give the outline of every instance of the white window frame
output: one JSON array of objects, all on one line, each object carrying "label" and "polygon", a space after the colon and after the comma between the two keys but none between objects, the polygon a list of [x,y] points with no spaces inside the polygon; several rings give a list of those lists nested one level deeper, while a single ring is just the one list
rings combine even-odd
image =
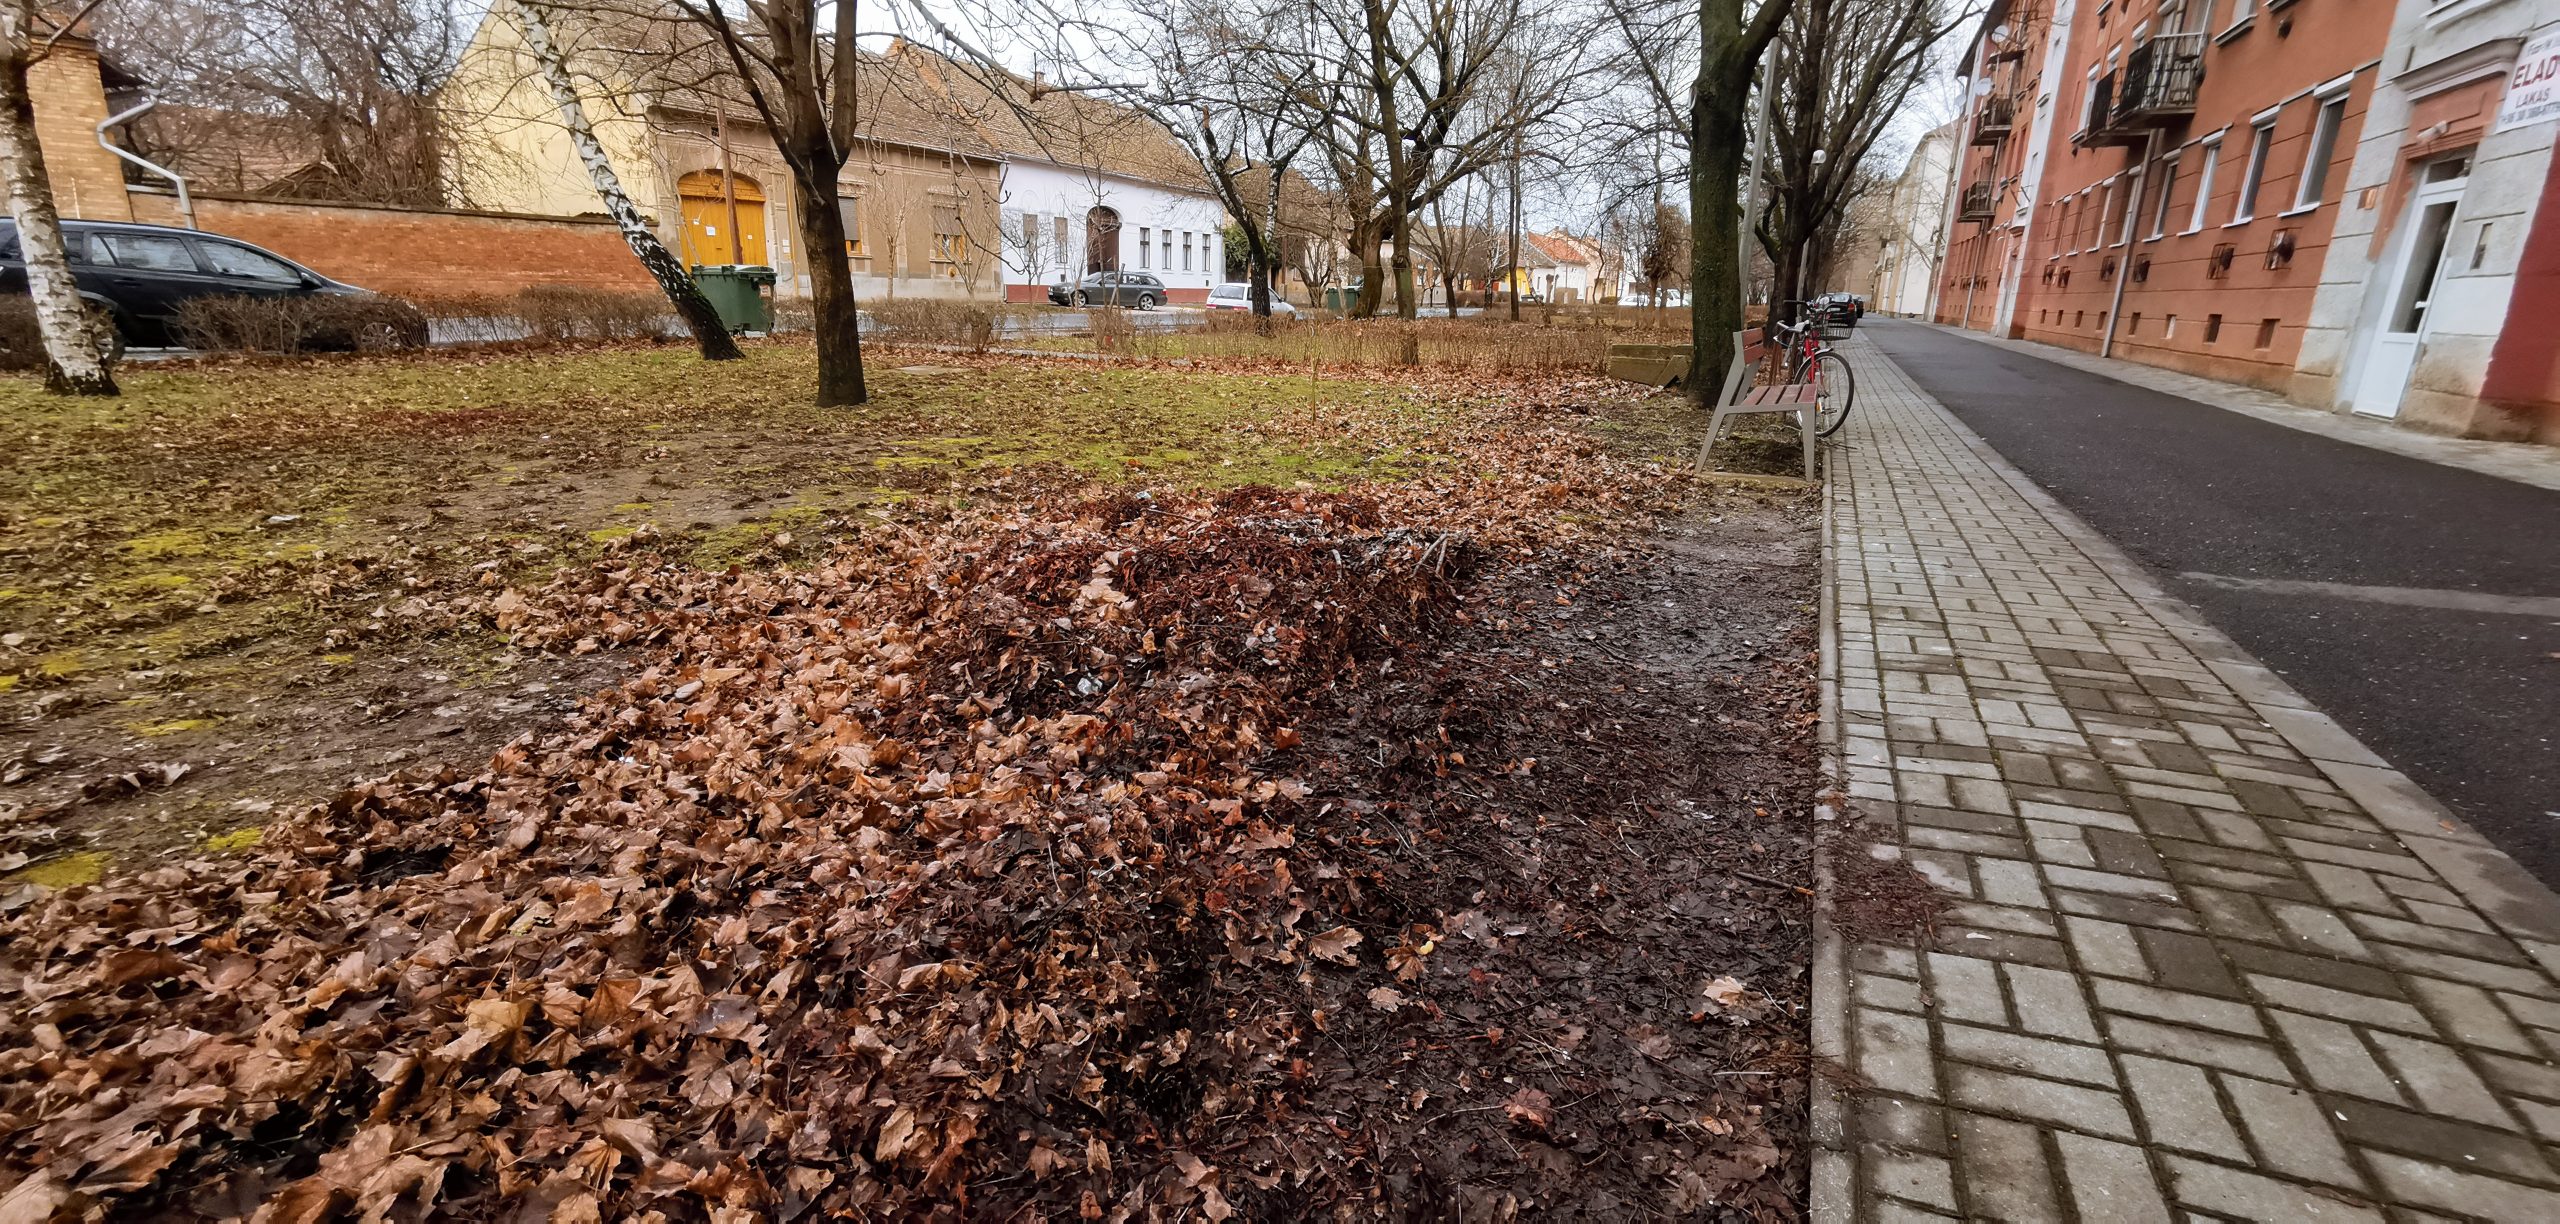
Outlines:
[{"label": "white window frame", "polygon": [[1139,227],[1138,256],[1139,270],[1150,270],[1152,227]]},{"label": "white window frame", "polygon": [[2271,154],[2275,126],[2281,110],[2280,106],[2253,117],[2250,151],[2232,216],[2226,227],[2241,226],[2256,219],[2257,195],[2263,189],[2266,167]]},{"label": "white window frame", "polygon": [[2215,36],[2217,40],[2231,35],[2244,28],[2254,20],[2258,7],[2258,0],[2234,0],[2231,11],[2231,18]]},{"label": "white window frame", "polygon": [[2226,132],[2219,131],[2200,142],[2201,160],[2196,199],[2191,211],[2189,222],[2181,234],[2192,234],[2200,232],[2205,228],[2220,156]]},{"label": "white window frame", "polygon": [[2159,196],[2153,210],[2153,220],[2145,241],[2155,241],[2165,237],[2181,154],[2175,150],[2154,163],[2152,176],[2159,182]]},{"label": "white window frame", "polygon": [[[2298,175],[2296,196],[2293,205],[2284,215],[2296,215],[2316,210],[2320,205],[2336,163],[2337,143],[2342,131],[2354,74],[2350,73],[2313,89],[2312,95],[2318,107],[2302,170]],[[2316,181],[2311,172],[2316,160],[2320,172]]]}]

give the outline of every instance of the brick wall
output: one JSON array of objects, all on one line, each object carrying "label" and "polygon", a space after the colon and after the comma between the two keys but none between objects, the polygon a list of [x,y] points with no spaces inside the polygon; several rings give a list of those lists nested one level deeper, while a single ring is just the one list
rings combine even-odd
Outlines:
[{"label": "brick wall", "polygon": [[120,160],[97,143],[95,125],[107,117],[98,59],[84,39],[68,39],[30,69],[28,82],[34,109],[37,134],[60,215],[69,219],[130,220]]},{"label": "brick wall", "polygon": [[[333,278],[373,290],[415,298],[512,291],[538,284],[608,289],[650,289],[654,283],[631,253],[616,227],[607,221],[390,206],[264,200],[198,195],[194,200],[199,228],[264,247]],[[137,186],[130,191],[134,220],[160,224],[182,224],[173,194]]]}]

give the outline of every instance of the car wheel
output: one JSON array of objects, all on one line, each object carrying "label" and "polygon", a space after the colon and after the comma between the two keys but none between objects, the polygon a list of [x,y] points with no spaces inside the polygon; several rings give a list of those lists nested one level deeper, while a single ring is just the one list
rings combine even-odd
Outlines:
[{"label": "car wheel", "polygon": [[1156,303],[1152,295],[1142,294],[1137,298],[1136,305],[1138,310],[1153,310]]},{"label": "car wheel", "polygon": [[1073,296],[1073,305],[1080,308],[1089,307],[1090,303],[1088,295],[1084,292],[1078,291]]}]

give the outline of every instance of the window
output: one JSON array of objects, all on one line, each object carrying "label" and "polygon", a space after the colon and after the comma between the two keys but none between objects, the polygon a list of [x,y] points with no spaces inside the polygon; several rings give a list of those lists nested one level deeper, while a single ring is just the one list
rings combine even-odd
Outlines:
[{"label": "window", "polygon": [[1054,228],[1053,239],[1055,252],[1062,265],[1066,262],[1070,250],[1069,223],[1066,216],[1060,215],[1053,219]]},{"label": "window", "polygon": [[1164,231],[1161,236],[1160,263],[1169,270],[1172,264],[1172,231]]},{"label": "window", "polygon": [[2263,351],[2271,347],[2275,339],[2279,322],[2277,318],[2267,318],[2262,320],[2258,330],[2254,347]]},{"label": "window", "polygon": [[114,263],[123,267],[196,273],[198,266],[185,241],[174,236],[118,232],[102,232],[94,236]]},{"label": "window", "polygon": [[1147,227],[1141,227],[1139,231],[1138,252],[1140,269],[1152,267],[1150,260],[1152,248],[1151,238],[1152,230]]},{"label": "window", "polygon": [[2205,225],[2208,205],[2212,194],[2222,138],[2217,134],[2202,145],[2200,172],[2194,204],[2185,233],[2199,232]]},{"label": "window", "polygon": [[2321,203],[2348,101],[2342,89],[2338,94],[2321,101],[2293,207],[2297,210],[2314,209]]},{"label": "window", "polygon": [[2250,152],[2230,224],[2237,225],[2251,220],[2256,216],[2258,195],[2263,184],[2266,166],[2274,135],[2275,115],[2262,115],[2255,123]]},{"label": "window", "polygon": [[864,257],[868,254],[861,228],[861,200],[858,194],[841,194],[837,203],[848,255],[855,257]]},{"label": "window", "polygon": [[2147,238],[2154,240],[2164,237],[2169,220],[2177,176],[2178,156],[2173,154],[2157,162],[2155,176],[2158,180],[2158,191],[2151,227]]},{"label": "window", "polygon": [[1032,264],[1040,263],[1041,228],[1037,214],[1026,212],[1022,215],[1022,227],[1021,242],[1025,262]]},{"label": "window", "polygon": [[2096,236],[2096,241],[2091,244],[2093,248],[2106,245],[2111,221],[2114,215],[2118,190],[2118,180],[2111,178],[2102,183],[2102,193],[2099,199]]},{"label": "window", "polygon": [[2176,334],[2178,316],[2174,314],[2164,316],[2164,338],[2174,338]]},{"label": "window", "polygon": [[2080,131],[2085,132],[2096,126],[2098,95],[2097,85],[2101,68],[2094,64],[2088,71],[2085,82],[2082,106],[2083,117]]},{"label": "window", "polygon": [[2142,318],[2141,311],[2131,312],[2127,317],[2127,332],[2128,336],[2139,335]]},{"label": "window", "polygon": [[2257,6],[2257,0],[2231,0],[2228,20],[2222,23],[2223,32],[2228,33],[2236,30],[2250,21],[2254,16]]},{"label": "window", "polygon": [[2223,316],[2219,314],[2210,314],[2206,323],[2203,341],[2208,345],[2218,342]]},{"label": "window", "polygon": [[1187,272],[1193,270],[1193,235],[1186,231],[1182,237],[1182,270]]},{"label": "window", "polygon": [[206,240],[201,242],[202,251],[217,272],[236,277],[297,284],[302,281],[301,272],[277,258],[241,245],[225,242]]},{"label": "window", "polygon": [[959,203],[938,203],[933,206],[934,231],[932,241],[931,260],[935,274],[947,277],[957,277],[960,273],[960,266],[969,257],[970,243],[966,235]]}]

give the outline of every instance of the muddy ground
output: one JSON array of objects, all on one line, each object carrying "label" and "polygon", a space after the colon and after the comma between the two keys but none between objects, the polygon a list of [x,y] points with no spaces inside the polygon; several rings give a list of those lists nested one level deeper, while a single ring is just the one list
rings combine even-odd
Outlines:
[{"label": "muddy ground", "polygon": [[[1807,495],[1736,492],[1592,563],[1536,566],[1474,602],[1486,632],[1460,639],[1430,673],[1373,693],[1328,742],[1309,742],[1320,801],[1361,811],[1366,835],[1326,846],[1322,857],[1369,865],[1376,899],[1418,925],[1438,922],[1432,980],[1463,971],[1468,988],[1422,994],[1391,1023],[1346,1025],[1344,1074],[1310,1094],[1339,1112],[1346,1159],[1409,1145],[1388,1133],[1423,1130],[1424,1164],[1378,1171],[1409,1195],[1394,1211],[1438,1218],[1795,1218],[1805,1194],[1809,901],[1789,887],[1811,882],[1809,808],[1815,789],[1815,581],[1819,544]],[[1282,1196],[1261,1205],[1282,1219],[1296,1206]],[[1504,620],[1535,627],[1527,637],[1495,631]],[[1438,767],[1444,756],[1478,766],[1457,772]]]}]

